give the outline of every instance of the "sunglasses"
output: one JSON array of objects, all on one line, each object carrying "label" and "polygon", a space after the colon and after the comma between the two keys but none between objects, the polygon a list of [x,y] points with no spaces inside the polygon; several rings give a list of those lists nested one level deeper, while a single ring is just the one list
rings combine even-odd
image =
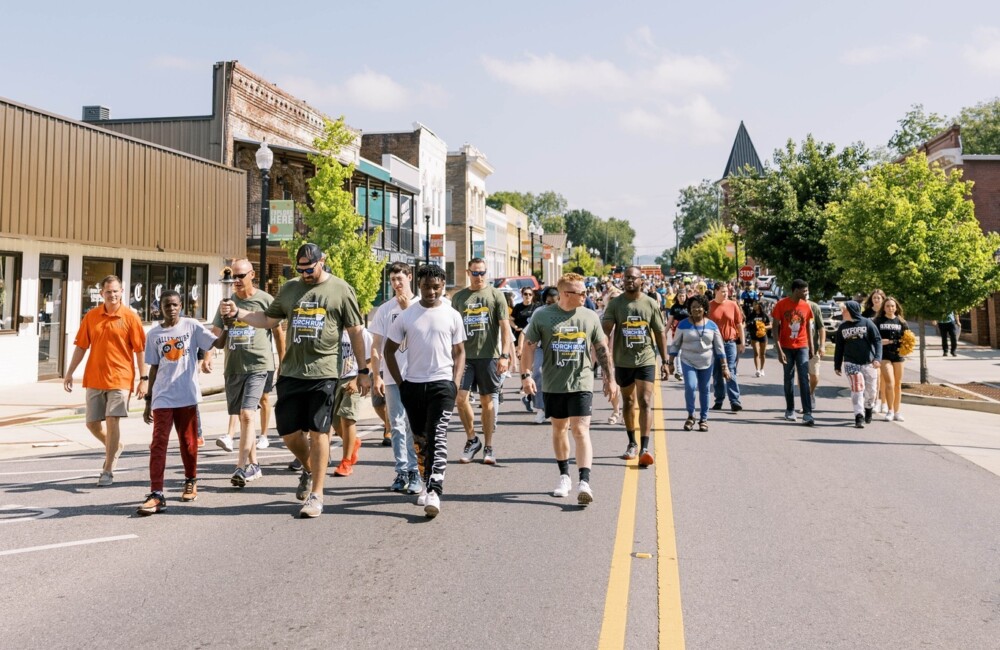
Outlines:
[{"label": "sunglasses", "polygon": [[237,280],[241,280],[245,278],[249,275],[250,272],[245,272],[247,273],[235,274],[232,277]]},{"label": "sunglasses", "polygon": [[475,277],[481,277],[486,275],[488,271],[470,271],[470,274]]},{"label": "sunglasses", "polygon": [[305,267],[296,267],[297,272],[303,274],[310,274],[310,275],[314,273],[316,269],[316,264],[315,261],[312,265]]},{"label": "sunglasses", "polygon": [[564,290],[561,292],[568,294],[580,296],[585,296],[587,292],[583,291],[578,291],[580,292],[574,291]]}]

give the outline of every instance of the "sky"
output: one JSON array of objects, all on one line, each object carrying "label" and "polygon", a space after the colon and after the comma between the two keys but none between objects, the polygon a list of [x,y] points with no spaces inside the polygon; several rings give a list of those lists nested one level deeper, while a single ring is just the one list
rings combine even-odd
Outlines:
[{"label": "sky", "polygon": [[639,255],[655,255],[674,244],[673,221],[680,188],[721,176],[741,119],[764,161],[790,139],[800,142],[809,134],[842,147],[859,140],[872,147],[886,144],[912,103],[946,116],[1000,94],[1000,4],[994,0],[969,0],[952,8],[918,0],[843,0],[837,3],[769,2],[608,2],[556,0],[508,0],[502,3],[384,0],[378,3],[170,2],[166,3],[4,2],[0,53],[0,96],[79,120],[83,104],[110,106],[112,118],[210,114],[211,75],[214,62],[234,59],[322,111],[364,131],[408,131],[419,120],[455,150],[468,142],[484,153],[497,172],[487,179],[487,191],[559,192],[573,208],[631,221]]}]

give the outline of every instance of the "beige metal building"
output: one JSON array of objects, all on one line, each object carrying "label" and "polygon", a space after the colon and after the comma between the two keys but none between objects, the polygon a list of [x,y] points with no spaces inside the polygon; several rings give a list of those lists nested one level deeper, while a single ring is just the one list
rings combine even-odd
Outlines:
[{"label": "beige metal building", "polygon": [[246,176],[245,172],[0,98],[0,352],[8,369],[0,375],[0,385],[22,384],[62,376],[83,314],[101,302],[99,281],[110,273],[121,276],[129,303],[147,323],[159,318],[159,293],[169,287],[180,291],[186,316],[211,318],[222,291],[217,278],[226,258],[245,255]]}]

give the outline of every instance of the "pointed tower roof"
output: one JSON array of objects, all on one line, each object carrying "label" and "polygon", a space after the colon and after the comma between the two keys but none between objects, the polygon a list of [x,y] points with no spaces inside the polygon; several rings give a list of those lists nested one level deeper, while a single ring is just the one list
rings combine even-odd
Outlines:
[{"label": "pointed tower roof", "polygon": [[763,166],[742,120],[741,122],[722,177],[725,179],[732,175],[743,175],[745,165],[749,165],[758,172],[763,172]]}]

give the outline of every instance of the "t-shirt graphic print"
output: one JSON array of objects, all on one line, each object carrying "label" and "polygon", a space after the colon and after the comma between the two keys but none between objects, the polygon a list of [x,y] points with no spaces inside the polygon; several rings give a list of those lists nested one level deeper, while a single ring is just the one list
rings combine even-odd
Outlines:
[{"label": "t-shirt graphic print", "polygon": [[308,301],[302,301],[294,308],[291,320],[291,332],[292,340],[296,343],[300,343],[305,339],[318,339],[324,327],[327,314],[325,309],[316,302]]},{"label": "t-shirt graphic print", "polygon": [[588,351],[588,334],[574,325],[559,324],[555,326],[551,348],[555,356],[555,364],[560,367],[581,362]]}]

